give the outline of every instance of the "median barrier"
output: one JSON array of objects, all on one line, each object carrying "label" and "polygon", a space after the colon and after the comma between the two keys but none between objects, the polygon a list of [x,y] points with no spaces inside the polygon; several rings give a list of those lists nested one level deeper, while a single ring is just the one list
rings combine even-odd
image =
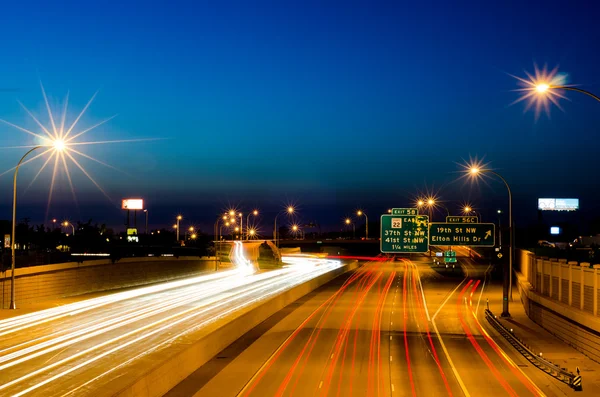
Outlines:
[{"label": "median barrier", "polygon": [[148,397],[161,396],[174,387],[229,345],[256,326],[286,306],[344,273],[358,267],[358,261],[352,261],[344,266],[305,282],[264,301],[255,303],[237,312],[194,333],[181,338],[176,345],[171,346],[152,361],[147,357],[143,364],[143,371],[134,379],[123,377],[115,380],[111,387],[118,387],[118,391],[112,391],[107,390],[107,394],[122,397]]}]

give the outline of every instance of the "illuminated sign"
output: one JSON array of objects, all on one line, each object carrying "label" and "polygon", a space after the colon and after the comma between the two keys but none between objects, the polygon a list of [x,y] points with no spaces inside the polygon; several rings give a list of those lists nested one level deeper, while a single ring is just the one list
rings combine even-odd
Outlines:
[{"label": "illuminated sign", "polygon": [[446,222],[449,223],[478,223],[478,217],[476,216],[447,216],[446,218]]},{"label": "illuminated sign", "polygon": [[4,237],[4,248],[10,248],[11,246],[11,236],[9,234],[5,234]]},{"label": "illuminated sign", "polygon": [[561,231],[559,227],[554,226],[550,228],[550,234],[555,235],[559,235]]},{"label": "illuminated sign", "polygon": [[452,223],[430,223],[430,228],[429,232],[430,244],[435,245],[452,245],[475,246],[494,246],[495,238],[495,224],[491,223],[478,223],[474,224]]},{"label": "illuminated sign", "polygon": [[427,252],[429,249],[428,236],[428,216],[406,215],[381,215],[381,229],[380,252],[385,253],[420,252]]},{"label": "illuminated sign", "polygon": [[544,211],[575,211],[579,209],[579,199],[565,198],[538,198],[538,209]]},{"label": "illuminated sign", "polygon": [[143,210],[144,206],[143,199],[123,199],[122,202],[122,209],[127,210]]}]

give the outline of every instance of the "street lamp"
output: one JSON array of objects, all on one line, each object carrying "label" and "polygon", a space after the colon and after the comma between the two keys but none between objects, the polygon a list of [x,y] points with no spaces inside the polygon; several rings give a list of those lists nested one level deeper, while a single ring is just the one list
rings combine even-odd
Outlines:
[{"label": "street lamp", "polygon": [[387,211],[389,215],[390,214],[392,213],[392,209],[388,209]]},{"label": "street lamp", "polygon": [[256,234],[256,229],[254,228],[250,228],[248,231],[248,239],[253,238]]},{"label": "street lamp", "polygon": [[255,210],[248,214],[247,217],[247,239],[248,237],[249,221],[250,214],[251,215],[258,216],[259,213],[258,210],[255,209]]},{"label": "street lamp", "polygon": [[75,230],[73,224],[67,221],[64,221],[62,224],[62,226],[66,227],[71,226],[72,228],[72,234],[74,237],[75,233]]},{"label": "street lamp", "polygon": [[241,212],[237,215],[240,217],[240,240],[243,240],[243,214]]},{"label": "street lamp", "polygon": [[559,90],[565,90],[578,92],[586,95],[600,102],[600,97],[593,94],[588,91],[566,84],[566,75],[562,73],[558,73],[558,67],[548,71],[546,67],[540,70],[536,65],[534,74],[527,73],[528,78],[515,77],[522,88],[515,90],[521,92],[521,96],[514,103],[527,100],[528,104],[526,110],[535,105],[536,119],[542,110],[549,114],[549,110],[551,103],[559,106],[558,101],[561,99],[568,99]]},{"label": "street lamp", "polygon": [[364,239],[368,240],[368,219],[367,214],[362,211],[363,210],[358,210],[357,213],[358,216],[360,216],[364,215],[365,216],[366,238]]},{"label": "street lamp", "polygon": [[182,216],[180,215],[179,214],[176,218],[176,237],[176,238],[179,243],[179,238],[180,224],[181,219],[182,221]]},{"label": "street lamp", "polygon": [[295,210],[293,206],[288,206],[285,210],[278,213],[275,218],[274,223],[274,229],[273,236],[276,246],[278,245],[278,241],[277,224],[277,219],[280,214],[286,213],[289,215],[294,214]]},{"label": "street lamp", "polygon": [[145,233],[147,236],[148,232],[148,223],[149,211],[146,209],[143,210],[143,211],[145,214]]},{"label": "street lamp", "polygon": [[420,199],[419,199],[416,204],[417,206],[417,213],[419,214],[420,209],[425,205],[425,204],[424,200]]},{"label": "street lamp", "polygon": [[510,317],[509,308],[509,297],[512,301],[512,282],[513,260],[513,232],[512,209],[512,195],[510,187],[506,180],[499,174],[494,171],[487,169],[482,169],[477,166],[471,166],[469,170],[470,175],[475,178],[484,173],[487,173],[495,176],[501,180],[505,185],[508,191],[509,203],[509,263],[508,276],[506,273],[506,266],[504,272],[503,299],[503,311],[500,316],[506,317]]},{"label": "street lamp", "polygon": [[345,220],[345,224],[348,225],[352,225],[353,233],[353,239],[355,239],[355,225],[350,218],[346,218]]},{"label": "street lamp", "polygon": [[17,194],[17,179],[19,167],[27,156],[34,151],[40,148],[49,146],[57,152],[62,152],[65,147],[64,140],[56,139],[49,145],[38,145],[32,148],[22,156],[15,169],[13,180],[13,192],[12,225],[11,248],[11,299],[9,309],[16,309],[15,292],[15,273],[16,251],[15,253],[16,243],[15,239],[16,233],[16,216]]}]

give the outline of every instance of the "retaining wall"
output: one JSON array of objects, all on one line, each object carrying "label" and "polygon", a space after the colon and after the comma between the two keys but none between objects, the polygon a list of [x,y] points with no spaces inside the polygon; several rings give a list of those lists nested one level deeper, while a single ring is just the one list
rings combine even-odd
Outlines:
[{"label": "retaining wall", "polygon": [[598,310],[598,301],[600,297],[600,265],[592,265],[586,262],[581,263],[555,259],[535,257],[531,252],[521,250],[517,256],[521,271],[517,273],[518,288],[527,314],[532,320],[566,343],[572,346],[594,360],[600,362],[600,316]]}]

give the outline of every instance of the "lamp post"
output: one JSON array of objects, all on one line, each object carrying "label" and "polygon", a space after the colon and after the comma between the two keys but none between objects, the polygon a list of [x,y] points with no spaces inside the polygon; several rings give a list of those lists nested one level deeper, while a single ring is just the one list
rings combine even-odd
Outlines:
[{"label": "lamp post", "polygon": [[501,249],[502,246],[502,238],[501,219],[501,214],[504,212],[500,209],[497,210],[498,217],[498,221],[499,239],[499,244],[498,244]]},{"label": "lamp post", "polygon": [[348,225],[352,225],[353,233],[353,239],[355,239],[355,225],[350,218],[346,218],[345,220],[345,224]]},{"label": "lamp post", "polygon": [[582,93],[591,97],[600,102],[600,97],[597,96],[585,90],[570,86],[559,85],[555,85],[548,83],[541,82],[543,83],[536,84],[535,87],[536,92],[540,95],[544,95],[551,94],[551,91],[557,89],[567,90]]},{"label": "lamp post", "polygon": [[62,224],[62,226],[66,227],[71,226],[72,228],[72,234],[74,237],[75,233],[75,229],[73,224],[67,221],[64,221]]},{"label": "lamp post", "polygon": [[509,299],[512,299],[512,288],[513,254],[513,232],[512,209],[512,195],[510,187],[506,180],[499,174],[494,171],[487,169],[481,169],[477,167],[471,167],[469,171],[473,177],[483,173],[488,173],[493,175],[500,179],[505,185],[507,189],[509,198],[509,263],[508,274],[506,274],[506,267],[504,267],[503,301],[503,311],[500,316],[506,317],[510,317],[509,308]]},{"label": "lamp post", "polygon": [[182,216],[180,215],[179,214],[176,218],[176,238],[179,243],[180,240],[180,221],[182,220]]},{"label": "lamp post", "polygon": [[146,209],[143,210],[143,211],[145,214],[145,233],[147,236],[148,232],[148,223],[149,211]]},{"label": "lamp post", "polygon": [[364,211],[360,210],[358,210],[357,213],[358,216],[360,216],[364,215],[365,219],[366,235],[365,240],[368,240],[368,219],[367,215]]},{"label": "lamp post", "polygon": [[259,214],[258,210],[255,209],[255,210],[248,214],[247,217],[247,234],[246,238],[249,239],[248,233],[249,227],[249,219],[250,215],[254,215],[255,217]]},{"label": "lamp post", "polygon": [[[42,145],[34,147],[27,152],[22,157],[16,167],[13,179],[13,197],[12,220],[11,254],[11,299],[9,309],[16,309],[15,294],[15,255],[16,255],[15,251],[16,243],[15,239],[16,231],[16,215],[17,193],[17,178],[19,167],[25,158],[32,152],[42,147]],[[60,148],[55,144],[56,149],[62,149],[62,147]]]},{"label": "lamp post", "polygon": [[295,210],[293,206],[288,206],[285,210],[278,213],[275,218],[274,223],[274,227],[273,238],[275,242],[275,245],[278,246],[278,242],[277,223],[277,219],[280,214],[286,213],[289,215],[293,214]]},{"label": "lamp post", "polygon": [[240,240],[243,240],[244,229],[243,228],[243,214],[241,212],[237,215],[240,217]]}]

